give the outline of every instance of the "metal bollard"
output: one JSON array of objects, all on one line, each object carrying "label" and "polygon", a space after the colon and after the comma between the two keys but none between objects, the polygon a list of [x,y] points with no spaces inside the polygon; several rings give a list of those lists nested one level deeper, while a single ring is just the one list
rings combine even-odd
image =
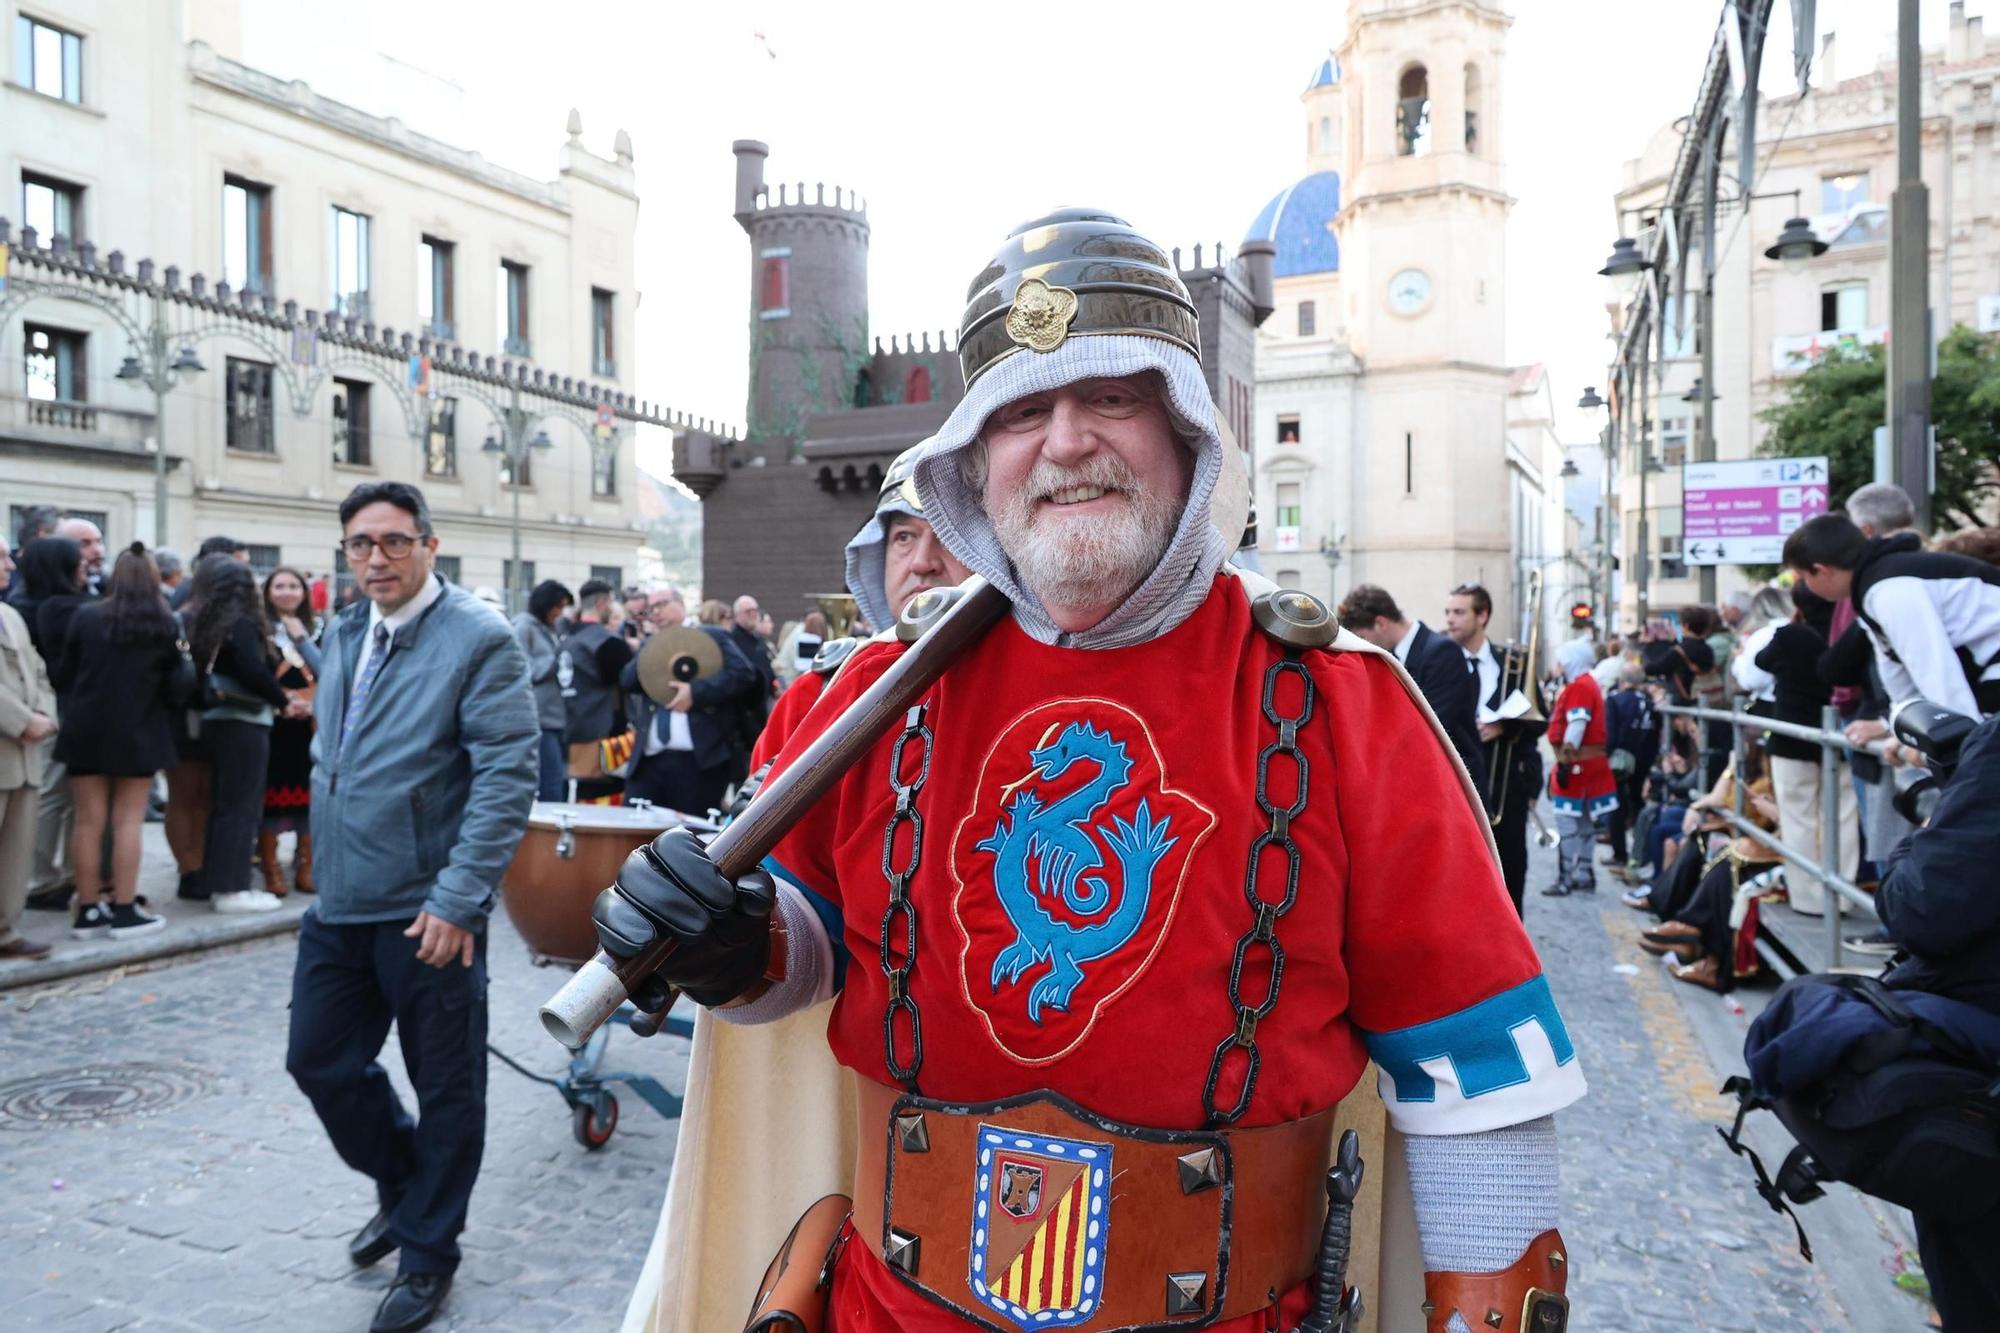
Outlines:
[{"label": "metal bollard", "polygon": [[[1829,956],[1829,970],[1838,969],[1842,961],[1842,918],[1843,896],[1834,886],[1833,879],[1845,876],[1846,872],[1839,859],[1840,836],[1838,782],[1844,778],[1834,744],[1823,738],[1821,742],[1821,810],[1818,861],[1820,865]],[[1821,725],[1824,732],[1840,732],[1839,715],[1831,705],[1823,707]]]}]

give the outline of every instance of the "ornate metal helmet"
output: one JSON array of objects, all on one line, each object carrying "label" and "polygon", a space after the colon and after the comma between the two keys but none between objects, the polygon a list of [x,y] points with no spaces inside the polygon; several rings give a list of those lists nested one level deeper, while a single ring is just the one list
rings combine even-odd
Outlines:
[{"label": "ornate metal helmet", "polygon": [[989,264],[973,279],[960,329],[959,350],[967,386],[997,363],[1013,355],[1050,353],[1071,337],[1094,335],[1141,335],[1164,339],[1200,359],[1197,311],[1166,250],[1133,230],[1128,222],[1101,209],[1062,208],[1015,228]]},{"label": "ornate metal helmet", "polygon": [[923,509],[913,481],[918,456],[927,440],[904,451],[893,460],[880,487],[875,515],[893,512],[906,512],[920,517]]}]

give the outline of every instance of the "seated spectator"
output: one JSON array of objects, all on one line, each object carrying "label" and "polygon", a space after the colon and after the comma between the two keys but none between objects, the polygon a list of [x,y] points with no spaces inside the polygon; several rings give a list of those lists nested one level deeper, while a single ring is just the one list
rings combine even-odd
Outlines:
[{"label": "seated spectator", "polygon": [[[142,545],[135,543],[117,558],[104,600],[80,608],[68,622],[52,679],[60,697],[64,722],[56,743],[56,758],[66,766],[74,812],[70,854],[78,885],[72,934],[79,939],[128,936],[162,929],[166,923],[136,902],[143,821],[155,773],[174,764],[174,750],[163,689],[178,661],[177,628],[167,610],[156,572]],[[106,877],[101,858],[107,825],[110,829],[112,902],[100,902]]]},{"label": "seated spectator", "polygon": [[[1781,864],[1781,857],[1765,843],[1747,833],[1731,836],[1732,827],[1716,813],[1734,805],[1734,759],[1715,788],[1698,802],[1686,818],[1690,839],[1708,838],[1709,851],[1700,853],[1700,873],[1690,892],[1657,903],[1664,920],[1657,928],[1641,932],[1641,948],[1656,955],[1673,955],[1670,970],[1677,980],[1726,994],[1741,979],[1755,974],[1760,968],[1754,945],[1757,923],[1757,899],[1776,888],[1775,877],[1766,873]],[[1767,833],[1776,831],[1779,812],[1761,763],[1760,746],[1745,750],[1752,779],[1745,787],[1744,818]]]},{"label": "seated spectator", "polygon": [[1816,594],[1830,602],[1852,596],[1859,620],[1874,645],[1884,688],[1896,704],[1918,697],[1947,710],[1977,717],[2000,712],[2000,568],[1968,556],[1914,549],[1914,533],[1868,539],[1845,514],[1823,514],[1804,523],[1787,538],[1782,558]]}]

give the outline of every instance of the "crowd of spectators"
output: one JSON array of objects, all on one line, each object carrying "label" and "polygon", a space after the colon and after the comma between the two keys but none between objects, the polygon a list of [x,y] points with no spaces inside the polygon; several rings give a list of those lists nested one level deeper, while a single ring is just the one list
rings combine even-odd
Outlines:
[{"label": "crowd of spectators", "polygon": [[[66,912],[74,938],[121,937],[165,929],[167,921],[139,889],[143,822],[159,818],[177,871],[176,897],[227,914],[272,912],[291,894],[316,892],[312,819],[315,755],[314,703],[331,627],[344,609],[366,612],[361,577],[337,582],[283,566],[257,577],[246,543],[224,534],[205,538],[193,559],[134,543],[110,556],[96,523],[44,506],[25,507],[14,541],[0,540],[0,960],[45,958],[52,945],[21,934],[24,908]],[[776,628],[752,596],[702,604],[697,619],[678,588],[586,581],[575,591],[553,579],[535,586],[511,626],[527,664],[539,732],[536,794],[541,801],[645,801],[699,814],[720,805],[730,784],[741,781],[772,700],[825,634],[817,611],[786,633],[787,658],[778,658]],[[667,628],[710,638],[723,665],[657,704],[638,687],[638,653]],[[481,588],[471,597],[489,608],[501,599]]]}]

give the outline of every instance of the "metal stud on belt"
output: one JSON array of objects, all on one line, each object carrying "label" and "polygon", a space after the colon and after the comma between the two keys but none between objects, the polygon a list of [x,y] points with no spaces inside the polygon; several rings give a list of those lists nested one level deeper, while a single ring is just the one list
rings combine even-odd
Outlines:
[{"label": "metal stud on belt", "polygon": [[[1259,754],[1254,798],[1270,823],[1251,845],[1244,892],[1254,916],[1250,929],[1237,941],[1228,978],[1228,995],[1235,1017],[1235,1027],[1216,1047],[1202,1095],[1204,1113],[1210,1125],[1232,1124],[1248,1110],[1260,1069],[1261,1055],[1255,1037],[1257,1025],[1272,1012],[1278,998],[1285,957],[1275,926],[1296,902],[1301,866],[1300,852],[1291,834],[1291,825],[1307,807],[1308,760],[1297,744],[1298,731],[1313,716],[1315,685],[1296,649],[1288,649],[1284,659],[1270,664],[1264,681],[1262,712],[1278,734]],[[1266,992],[1258,1004],[1247,1004],[1242,988],[1243,974],[1253,949],[1261,946],[1269,958],[1270,974]],[[1296,768],[1296,794],[1286,807],[1274,805],[1269,791],[1273,759],[1286,756]],[[1234,1051],[1243,1051],[1241,1089],[1232,1107],[1218,1108],[1215,1096],[1226,1065]],[[1261,886],[1264,853],[1276,847],[1286,859],[1282,897],[1268,899]],[[1281,716],[1277,706],[1278,684],[1288,676],[1296,676],[1302,692],[1297,716]]]},{"label": "metal stud on belt", "polygon": [[[914,1094],[923,1053],[920,1015],[909,985],[917,954],[917,916],[907,891],[920,863],[924,825],[916,803],[930,768],[934,736],[925,721],[926,705],[911,706],[891,754],[890,786],[896,800],[885,829],[881,869],[888,884],[888,897],[880,932],[880,962],[889,989],[884,1018],[885,1064],[890,1077]],[[910,842],[907,866],[895,867],[897,836],[904,825],[910,828]],[[914,740],[920,747],[917,771],[913,779],[904,781],[906,750]],[[907,1063],[899,1053],[898,1027],[907,1027]],[[899,962],[890,940],[900,926],[902,937]]]}]

